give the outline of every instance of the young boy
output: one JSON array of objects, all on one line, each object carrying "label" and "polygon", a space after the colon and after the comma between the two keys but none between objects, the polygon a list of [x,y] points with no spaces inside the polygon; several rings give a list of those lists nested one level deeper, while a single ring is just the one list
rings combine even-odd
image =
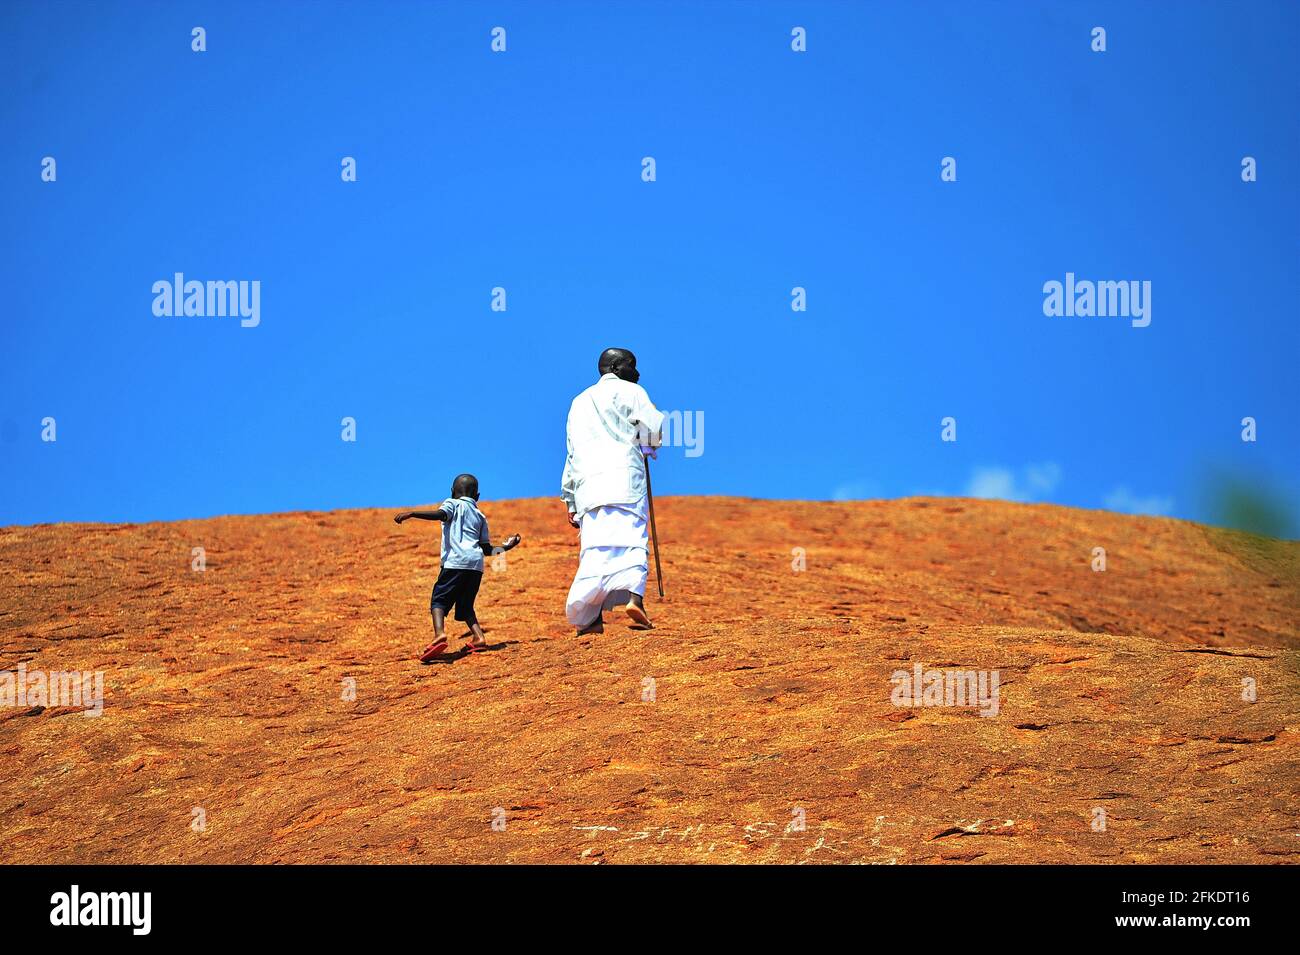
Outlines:
[{"label": "young boy", "polygon": [[[485,649],[486,639],[474,612],[474,602],[481,582],[485,556],[493,552],[487,521],[477,506],[479,495],[478,480],[471,474],[460,474],[454,480],[450,497],[435,511],[398,513],[393,519],[399,524],[410,518],[442,521],[441,570],[432,593],[430,605],[436,639],[421,652],[420,661],[427,663],[444,653],[449,643],[444,635],[445,614],[454,607],[456,619],[467,625],[465,649],[471,653]],[[521,537],[517,534],[504,541],[500,549],[509,551],[520,543]]]}]

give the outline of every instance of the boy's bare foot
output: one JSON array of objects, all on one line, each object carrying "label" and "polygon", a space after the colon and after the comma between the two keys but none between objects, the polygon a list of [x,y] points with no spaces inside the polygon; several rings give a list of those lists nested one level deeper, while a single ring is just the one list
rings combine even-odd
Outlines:
[{"label": "boy's bare foot", "polygon": [[477,623],[471,625],[466,635],[466,641],[463,648],[469,653],[475,653],[487,649],[487,643],[486,638],[482,629]]},{"label": "boy's bare foot", "polygon": [[623,609],[632,622],[642,629],[653,629],[653,625],[650,620],[643,606],[638,603],[634,597]]},{"label": "boy's bare foot", "polygon": [[439,656],[447,649],[448,641],[444,638],[437,638],[434,642],[426,646],[422,652],[419,658],[422,663],[427,663]]}]

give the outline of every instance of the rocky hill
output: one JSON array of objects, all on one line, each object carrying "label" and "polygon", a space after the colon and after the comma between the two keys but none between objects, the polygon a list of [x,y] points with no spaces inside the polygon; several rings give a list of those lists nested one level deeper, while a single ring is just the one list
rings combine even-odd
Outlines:
[{"label": "rocky hill", "polygon": [[[138,525],[65,524],[0,529],[0,671],[102,671],[103,715],[57,705],[0,705],[0,862],[70,862],[1294,862],[1300,859],[1300,546],[1174,521],[1045,506],[951,499],[834,503],[671,497],[658,503],[668,599],[648,598],[657,629],[641,633],[612,622],[603,636],[576,639],[563,620],[563,600],[576,560],[576,541],[554,501],[483,502],[496,535],[522,532],[525,543],[485,577],[478,609],[495,650],[423,667],[414,657],[428,637],[427,601],[439,558],[437,525],[392,523],[390,510],[245,516]],[[896,674],[920,670],[998,675],[997,714],[977,705],[898,706]]]}]

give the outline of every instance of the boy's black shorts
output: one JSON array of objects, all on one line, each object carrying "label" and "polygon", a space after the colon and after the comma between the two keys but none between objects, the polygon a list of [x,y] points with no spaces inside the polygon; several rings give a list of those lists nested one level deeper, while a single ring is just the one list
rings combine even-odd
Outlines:
[{"label": "boy's black shorts", "polygon": [[476,622],[474,603],[482,580],[483,572],[478,570],[462,569],[442,569],[431,593],[430,609],[440,608],[445,612],[449,612],[455,606],[455,619],[471,624]]}]

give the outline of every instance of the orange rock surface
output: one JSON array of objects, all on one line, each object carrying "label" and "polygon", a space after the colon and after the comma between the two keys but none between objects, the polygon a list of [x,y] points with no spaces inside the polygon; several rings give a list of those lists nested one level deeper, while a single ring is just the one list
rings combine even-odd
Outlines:
[{"label": "orange rock surface", "polygon": [[[1037,862],[1146,863],[1293,862],[1300,858],[1300,748],[1297,744],[1300,546],[1185,523],[1039,505],[945,499],[831,503],[671,497],[657,503],[668,599],[648,598],[657,629],[640,634],[612,621],[603,637],[576,639],[563,619],[563,600],[577,559],[576,540],[554,501],[484,502],[496,535],[524,534],[502,570],[486,572],[478,609],[495,651],[423,667],[414,657],[429,637],[428,596],[438,565],[438,526],[392,523],[392,510],[298,513],[134,525],[64,524],[0,529],[0,670],[104,672],[104,714],[90,719],[71,707],[0,707],[0,862]],[[967,706],[897,707],[890,675],[915,666],[999,673],[998,715]],[[194,547],[205,548],[206,571],[190,569]],[[1092,570],[1093,548],[1106,548],[1106,571]]]}]

